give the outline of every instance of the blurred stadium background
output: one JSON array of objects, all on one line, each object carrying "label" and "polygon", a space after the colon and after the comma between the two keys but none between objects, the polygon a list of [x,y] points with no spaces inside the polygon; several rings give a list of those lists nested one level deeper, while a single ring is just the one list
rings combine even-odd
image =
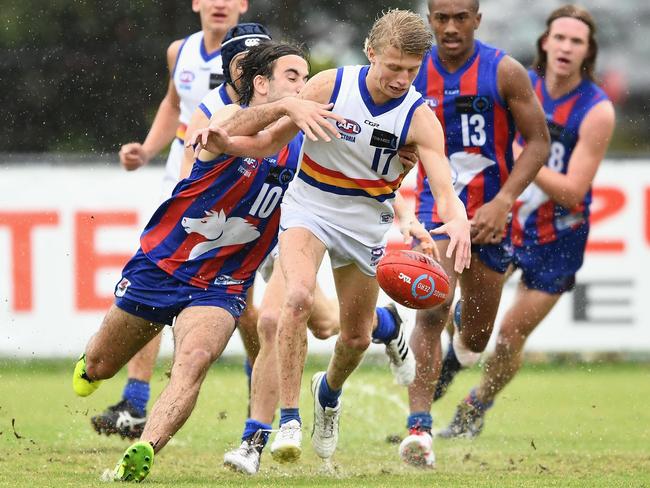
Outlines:
[{"label": "blurred stadium background", "polygon": [[[149,167],[129,174],[120,169],[116,153],[123,142],[143,140],[167,86],[165,51],[170,41],[200,29],[197,15],[192,13],[188,2],[118,2],[107,4],[70,0],[46,3],[27,0],[8,2],[0,12],[0,77],[6,84],[0,95],[0,125],[0,196],[0,319],[9,332],[0,338],[0,354],[14,356],[74,354],[95,328],[108,303],[119,267],[134,250],[138,233],[158,201],[163,154]],[[650,97],[650,45],[641,41],[649,35],[650,3],[630,0],[616,4],[602,0],[591,0],[586,5],[598,20],[600,49],[598,75],[617,107],[617,125],[614,142],[597,178],[592,235],[588,255],[576,293],[565,297],[531,342],[532,350],[650,354],[650,332],[642,305],[650,290],[646,274],[650,244],[650,122],[646,114]],[[243,20],[267,23],[275,37],[297,40],[310,48],[313,71],[340,64],[363,63],[362,39],[379,11],[391,7],[411,8],[426,14],[425,2],[302,2],[295,0],[264,2],[253,1]],[[484,18],[478,37],[505,49],[526,65],[531,61],[537,36],[543,31],[545,16],[561,1],[486,0],[480,3]],[[50,317],[59,317],[66,329],[41,326]]]},{"label": "blurred stadium background", "polygon": [[[0,76],[6,87],[0,94],[1,114],[0,151],[15,154],[51,152],[90,153],[95,156],[108,154],[110,160],[123,141],[143,139],[166,88],[165,50],[171,40],[183,37],[199,29],[198,16],[192,13],[188,2],[134,1],[117,0],[109,4],[77,0],[50,2],[6,0],[0,13]],[[650,46],[646,43],[650,22],[650,4],[642,0],[611,2],[607,0],[586,0],[583,4],[592,11],[598,23],[600,51],[598,73],[617,105],[617,132],[611,148],[612,154],[642,155],[650,153],[648,106],[650,96]],[[274,2],[251,0],[251,7],[243,20],[261,22],[269,26],[274,36],[304,42],[311,52],[313,69],[317,70],[339,64],[364,62],[361,48],[364,36],[379,11],[391,7],[401,7],[426,12],[425,3],[405,0],[362,2],[280,0]],[[481,38],[506,50],[525,64],[532,60],[535,39],[542,30],[546,14],[564,2],[553,0],[539,2],[528,0],[485,0],[481,3],[484,19],[479,34]]]},{"label": "blurred stadium background", "polygon": [[[27,461],[26,437],[43,439],[39,460],[52,448],[55,460],[66,457],[70,473],[82,452],[98,452],[87,428],[87,408],[100,409],[113,400],[120,382],[98,401],[76,407],[67,386],[67,369],[49,358],[73,358],[98,326],[123,263],[135,249],[139,232],[158,200],[164,154],[149,167],[127,175],[119,166],[117,152],[121,143],[144,139],[167,85],[165,51],[169,42],[201,28],[187,1],[117,0],[113,2],[6,0],[0,10],[0,107],[0,322],[0,399],[0,446],[13,454],[0,459],[0,485],[11,480],[12,462]],[[650,3],[642,0],[585,0],[598,23],[600,48],[598,76],[617,109],[617,127],[610,151],[596,181],[592,240],[576,291],[565,297],[531,339],[528,360],[578,361],[579,366],[542,366],[525,371],[509,401],[512,412],[524,412],[549,400],[548,409],[534,410],[541,423],[515,424],[510,432],[504,413],[500,432],[487,430],[485,447],[452,450],[455,461],[441,479],[452,480],[453,469],[464,471],[466,484],[488,471],[487,485],[503,486],[501,475],[520,462],[516,441],[504,448],[500,435],[549,436],[560,435],[546,457],[534,460],[523,471],[520,487],[544,472],[559,456],[564,462],[543,485],[558,485],[585,458],[575,453],[588,445],[589,460],[582,472],[598,470],[614,460],[597,457],[611,447],[623,473],[632,462],[631,478],[604,478],[603,486],[630,486],[636,472],[650,472],[648,417],[640,407],[650,398],[650,319],[646,306],[650,292],[650,123],[648,116],[650,95]],[[268,24],[275,38],[297,40],[310,48],[313,71],[337,65],[364,62],[361,48],[364,35],[380,10],[398,6],[425,12],[423,1],[363,2],[277,0],[272,2],[251,0],[250,11],[241,20]],[[477,37],[503,48],[526,65],[533,59],[535,38],[543,31],[545,15],[564,1],[482,0],[484,19]],[[610,406],[608,414],[588,415],[572,408],[577,399],[569,393],[589,384],[595,394],[584,402]],[[369,363],[357,381],[389,382],[388,373]],[[378,466],[386,485],[397,483],[404,472],[392,470],[395,457]],[[375,411],[393,410],[389,430],[400,430],[404,405],[387,403]],[[229,436],[211,440],[220,458],[225,443],[235,440],[241,419],[227,426]],[[194,439],[203,440],[201,423],[192,423],[181,438],[181,451]],[[23,441],[8,423],[18,410],[23,414]],[[582,361],[595,361],[596,382],[590,384]],[[199,413],[199,421],[212,422],[218,407],[212,398],[209,412]],[[25,385],[38,384],[52,411]],[[107,446],[110,460],[123,444],[113,439]],[[236,357],[243,350],[235,338],[227,353]],[[58,418],[74,423],[71,433],[64,434]],[[451,400],[442,406],[445,420],[454,408]],[[311,343],[315,350],[325,352],[331,343]],[[41,482],[49,471],[34,468],[33,473]],[[576,486],[595,486],[597,477],[581,483],[579,475]],[[404,402],[405,392],[394,388],[390,394]],[[574,435],[569,431],[578,417],[584,419]],[[499,461],[489,459],[488,450],[499,451]],[[84,468],[89,480],[100,467]],[[321,278],[332,293],[331,282],[326,271]],[[557,420],[555,411],[565,423],[543,428]],[[38,419],[30,425],[30,404]],[[164,383],[161,371],[153,394]],[[642,423],[628,422],[625,410]],[[73,435],[84,439],[68,448]],[[504,294],[504,305],[512,294],[512,285]],[[554,382],[564,381],[560,390],[552,390]],[[414,484],[432,484],[424,478],[417,478]],[[26,475],[19,478],[18,485],[31,479]],[[243,389],[235,399],[244,403]],[[610,368],[609,361],[626,362]],[[172,353],[169,338],[164,352]],[[386,431],[375,434],[381,442]]]}]

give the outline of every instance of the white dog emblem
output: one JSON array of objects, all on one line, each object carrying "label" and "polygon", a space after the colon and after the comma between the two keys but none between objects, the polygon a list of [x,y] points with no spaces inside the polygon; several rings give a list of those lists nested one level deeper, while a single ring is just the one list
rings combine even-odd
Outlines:
[{"label": "white dog emblem", "polygon": [[197,233],[206,238],[206,241],[200,243],[194,246],[189,255],[189,260],[196,258],[213,249],[233,245],[242,244],[253,241],[261,235],[255,226],[244,219],[239,217],[235,217],[227,218],[223,210],[217,211],[205,211],[205,218],[194,218],[184,217],[182,220],[182,225],[184,229],[188,234]]}]

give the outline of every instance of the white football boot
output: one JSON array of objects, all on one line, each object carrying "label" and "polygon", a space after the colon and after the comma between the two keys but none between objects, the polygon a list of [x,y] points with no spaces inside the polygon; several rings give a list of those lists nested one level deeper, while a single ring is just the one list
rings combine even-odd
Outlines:
[{"label": "white football boot", "polygon": [[341,400],[339,399],[336,407],[322,407],[318,398],[318,391],[321,383],[325,376],[325,372],[318,372],[312,378],[311,383],[311,387],[314,403],[314,421],[312,435],[312,444],[317,455],[323,459],[329,459],[335,452],[338,440],[339,422],[341,410]]},{"label": "white football boot", "polygon": [[300,458],[302,450],[301,448],[302,434],[300,421],[292,420],[280,426],[271,446],[271,452],[273,459],[281,463],[294,462]]},{"label": "white football boot", "polygon": [[224,466],[234,471],[250,475],[254,475],[259,471],[261,452],[263,445],[261,441],[262,431],[257,431],[251,438],[243,441],[239,447],[224,454]]}]

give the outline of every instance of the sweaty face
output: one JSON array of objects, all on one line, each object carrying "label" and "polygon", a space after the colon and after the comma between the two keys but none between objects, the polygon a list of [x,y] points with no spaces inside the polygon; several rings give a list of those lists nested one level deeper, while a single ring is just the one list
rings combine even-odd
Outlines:
[{"label": "sweaty face", "polygon": [[433,0],[429,3],[430,9],[428,20],[434,34],[439,54],[443,58],[461,58],[469,55],[472,51],[474,43],[474,33],[480,24],[481,15],[473,10],[475,3],[471,0]]},{"label": "sweaty face", "polygon": [[248,0],[193,0],[192,5],[193,11],[200,14],[201,22],[202,27],[217,32],[225,34],[229,29],[238,23],[240,15],[244,14],[248,8]]},{"label": "sweaty face", "polygon": [[564,77],[581,76],[580,69],[585,59],[589,53],[589,39],[590,29],[586,24],[577,19],[566,17],[562,17],[553,21],[550,26],[549,33],[542,44],[542,48],[547,54],[547,69],[551,70],[555,75]]},{"label": "sweaty face", "polygon": [[288,55],[279,58],[276,60],[271,79],[269,81],[267,102],[272,102],[288,96],[297,96],[308,80],[309,68],[306,60],[299,56],[295,55]]},{"label": "sweaty face", "polygon": [[[408,91],[418,72],[422,61],[422,56],[405,54],[395,47],[387,46],[381,53],[377,53],[371,48],[368,49],[368,55],[371,65],[371,69],[368,75],[367,82],[368,88],[376,103],[383,103],[393,98],[398,98],[402,96]],[[381,97],[377,97],[378,94],[384,95]]]}]

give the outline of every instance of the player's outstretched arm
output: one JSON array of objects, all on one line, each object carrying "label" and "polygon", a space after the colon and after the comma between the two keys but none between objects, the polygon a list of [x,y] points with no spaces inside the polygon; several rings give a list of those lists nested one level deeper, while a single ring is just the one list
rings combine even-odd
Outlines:
[{"label": "player's outstretched arm", "polygon": [[329,70],[317,75],[306,84],[301,93],[299,98],[287,97],[277,101],[251,107],[242,110],[223,123],[212,124],[200,133],[196,133],[187,141],[188,145],[200,144],[202,148],[215,152],[222,151],[232,155],[243,155],[255,157],[263,157],[276,152],[285,145],[301,130],[312,140],[322,139],[326,141],[331,140],[331,135],[340,138],[338,130],[327,119],[343,121],[343,117],[330,111],[333,105],[329,102],[336,74],[336,70]]},{"label": "player's outstretched arm", "polygon": [[327,119],[344,121],[343,117],[330,111],[333,105],[329,102],[332,92],[336,75],[336,70],[327,70],[318,74],[308,81],[298,97],[286,97],[277,101],[247,108],[221,125],[230,136],[239,136],[254,135],[274,122],[280,121],[269,129],[272,136],[282,138],[285,146],[301,129],[310,140],[322,139],[326,141],[330,140],[331,136],[340,137],[338,130]]},{"label": "player's outstretched arm", "polygon": [[180,100],[171,76],[183,40],[177,40],[170,45],[167,51],[167,62],[170,75],[167,92],[160,105],[146,139],[143,143],[133,142],[123,145],[119,152],[120,163],[128,171],[134,170],[146,164],[171,142],[174,137],[179,123],[180,109]]},{"label": "player's outstretched arm", "polygon": [[516,160],[511,173],[495,198],[478,209],[472,219],[473,235],[473,242],[477,244],[501,242],[509,213],[516,199],[533,179],[548,157],[550,146],[550,139],[543,110],[534,92],[527,72],[523,66],[511,57],[505,56],[498,66],[498,80],[499,90],[511,113],[518,129],[526,141],[526,148]]},{"label": "player's outstretched arm", "polygon": [[582,121],[579,130],[579,138],[568,163],[567,173],[563,174],[552,170],[548,167],[542,167],[534,181],[547,195],[557,203],[568,209],[573,209],[583,201],[587,192],[591,186],[599,166],[605,155],[614,130],[615,120],[614,107],[610,101],[602,101],[591,109]]},{"label": "player's outstretched arm", "polygon": [[[331,104],[324,104],[288,97],[278,101],[244,109],[225,122],[211,125],[202,131],[194,133],[187,142],[188,146],[199,143],[201,147],[211,152],[225,152],[232,155],[242,155],[254,157],[263,157],[275,153],[285,145],[301,130],[314,141],[320,138],[326,141],[332,140],[325,132],[330,131],[336,138],[341,137],[336,129],[327,119],[343,120],[342,117],[329,111]],[[279,118],[281,119],[267,129],[262,129]]]},{"label": "player's outstretched arm", "polygon": [[406,143],[416,144],[421,163],[427,176],[432,193],[436,201],[438,212],[444,224],[432,232],[438,234],[448,234],[450,242],[447,248],[447,257],[451,258],[455,251],[454,270],[459,273],[470,266],[471,254],[470,227],[465,208],[455,192],[452,183],[450,166],[444,152],[444,135],[439,122],[431,110],[423,104],[415,110]]}]

